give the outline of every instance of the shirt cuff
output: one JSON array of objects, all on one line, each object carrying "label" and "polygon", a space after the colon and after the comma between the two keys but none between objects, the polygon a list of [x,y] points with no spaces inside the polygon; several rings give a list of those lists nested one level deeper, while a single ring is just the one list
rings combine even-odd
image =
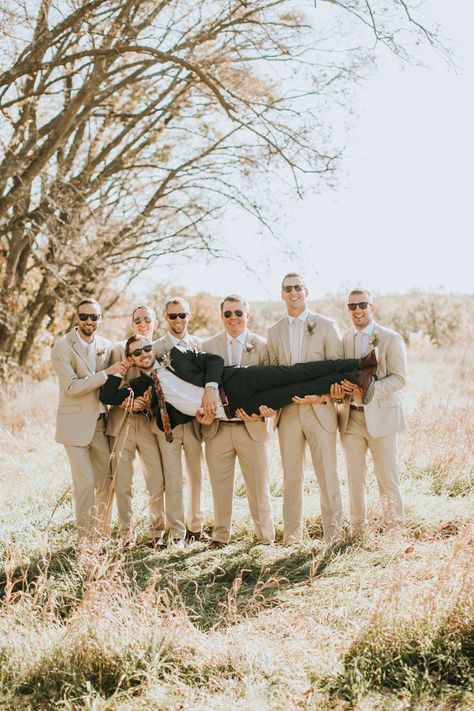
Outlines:
[{"label": "shirt cuff", "polygon": [[209,382],[205,384],[205,387],[211,387],[217,390],[218,388],[218,383],[216,382]]}]

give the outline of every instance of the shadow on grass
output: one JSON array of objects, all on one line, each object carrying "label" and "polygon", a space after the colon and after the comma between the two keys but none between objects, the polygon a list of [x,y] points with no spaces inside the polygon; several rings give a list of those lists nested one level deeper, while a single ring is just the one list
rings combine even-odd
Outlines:
[{"label": "shadow on grass", "polygon": [[46,559],[39,555],[25,563],[14,566],[6,564],[0,572],[0,598],[3,604],[13,604],[24,595],[34,595],[39,603],[44,603],[54,588],[56,612],[61,619],[68,618],[83,598],[86,585],[119,565],[133,592],[138,593],[152,585],[169,608],[184,609],[197,627],[203,630],[236,623],[244,617],[253,616],[263,609],[276,604],[282,591],[299,584],[309,584],[312,579],[323,575],[333,559],[345,553],[355,542],[349,538],[344,538],[330,546],[305,546],[285,549],[269,549],[248,539],[240,540],[217,552],[207,550],[202,544],[196,543],[187,547],[184,551],[176,551],[171,548],[157,551],[142,547],[124,553],[119,547],[112,547],[88,570],[78,558],[73,547],[67,547],[53,551]]},{"label": "shadow on grass", "polygon": [[155,587],[165,593],[171,607],[183,607],[198,629],[205,630],[238,622],[244,617],[252,616],[265,608],[276,604],[282,591],[299,584],[309,583],[313,579],[322,575],[333,559],[345,553],[354,544],[352,539],[344,539],[334,544],[317,550],[309,548],[288,549],[288,554],[275,560],[267,560],[265,547],[243,542],[229,546],[218,553],[212,553],[197,546],[190,547],[183,555],[148,554],[138,551],[129,557],[125,565],[125,570],[141,589],[154,582]]}]

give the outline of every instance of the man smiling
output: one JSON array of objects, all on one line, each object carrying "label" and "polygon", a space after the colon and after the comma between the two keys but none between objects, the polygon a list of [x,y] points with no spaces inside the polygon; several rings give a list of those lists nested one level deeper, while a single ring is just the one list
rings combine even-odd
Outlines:
[{"label": "man smiling", "polygon": [[111,374],[124,375],[126,370],[122,362],[109,366],[112,350],[111,342],[97,335],[96,331],[101,321],[101,308],[97,301],[84,298],[77,307],[75,328],[57,341],[52,348],[52,362],[59,381],[60,392],[57,416],[56,441],[63,443],[71,466],[76,519],[79,543],[92,539],[95,533],[108,533],[110,515],[109,486],[109,444],[105,433],[106,421],[106,409],[99,399],[99,389]]}]

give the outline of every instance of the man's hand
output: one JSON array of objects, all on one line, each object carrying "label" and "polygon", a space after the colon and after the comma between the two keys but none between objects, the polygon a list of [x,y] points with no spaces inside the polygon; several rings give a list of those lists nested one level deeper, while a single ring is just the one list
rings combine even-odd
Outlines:
[{"label": "man's hand", "polygon": [[340,403],[343,401],[346,394],[342,386],[338,383],[331,385],[330,392],[330,396],[333,400],[335,402]]},{"label": "man's hand", "polygon": [[250,416],[244,409],[240,408],[235,411],[235,416],[239,419],[245,422],[253,422],[262,421],[262,416],[253,412]]},{"label": "man's hand", "polygon": [[303,397],[295,396],[291,399],[298,404],[323,404],[323,405],[327,404],[329,396],[328,394],[324,395],[307,395]]},{"label": "man's hand", "polygon": [[266,418],[270,418],[276,416],[278,410],[274,410],[274,409],[264,405],[261,405],[259,408],[260,413],[262,417]]},{"label": "man's hand", "polygon": [[215,416],[217,410],[217,406],[216,402],[217,392],[216,388],[212,387],[205,387],[204,394],[202,400],[201,406],[204,411],[204,415],[210,415]]},{"label": "man's hand", "polygon": [[128,369],[129,365],[128,361],[120,361],[115,363],[108,367],[105,371],[107,375],[112,375],[116,374],[124,377]]},{"label": "man's hand", "polygon": [[362,390],[358,385],[353,383],[350,381],[346,380],[342,380],[340,384],[345,394],[358,395],[362,396]]},{"label": "man's hand", "polygon": [[201,412],[198,410],[195,414],[196,420],[201,424],[206,425],[210,425],[216,417],[213,415],[205,414]]}]

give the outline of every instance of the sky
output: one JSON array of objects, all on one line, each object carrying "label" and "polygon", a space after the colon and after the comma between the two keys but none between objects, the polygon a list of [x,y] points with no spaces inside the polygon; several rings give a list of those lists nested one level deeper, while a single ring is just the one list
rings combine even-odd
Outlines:
[{"label": "sky", "polygon": [[[428,0],[429,15],[439,21],[441,33],[448,38],[455,55],[455,67],[450,66],[427,47],[423,51],[425,67],[403,65],[393,57],[384,56],[366,81],[358,87],[351,128],[336,187],[301,199],[291,196],[283,203],[285,245],[280,247],[269,237],[259,238],[257,225],[246,216],[224,220],[219,226],[220,245],[245,258],[237,260],[182,260],[173,270],[177,283],[191,293],[206,291],[219,297],[237,291],[250,300],[278,299],[281,277],[288,271],[302,272],[311,297],[316,298],[339,293],[355,283],[364,283],[378,294],[405,293],[412,289],[473,294],[472,264],[474,260],[474,202],[473,179],[474,150],[474,3],[470,0]],[[149,284],[170,280],[170,264],[162,264],[142,277],[133,290],[138,294]]]}]

